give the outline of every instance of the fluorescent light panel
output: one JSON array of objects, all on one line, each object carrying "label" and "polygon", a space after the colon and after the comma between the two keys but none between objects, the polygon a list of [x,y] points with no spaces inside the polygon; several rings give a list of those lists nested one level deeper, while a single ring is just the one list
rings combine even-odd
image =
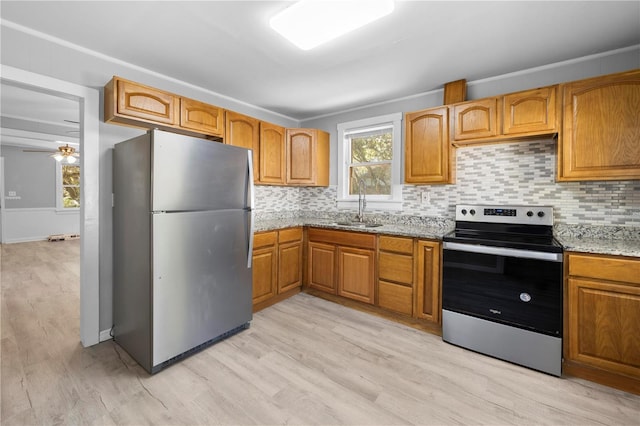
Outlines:
[{"label": "fluorescent light panel", "polygon": [[394,0],[353,0],[349,1],[319,0],[301,0],[273,17],[270,21],[271,27],[302,50],[308,50],[338,37],[389,14],[394,10]]}]

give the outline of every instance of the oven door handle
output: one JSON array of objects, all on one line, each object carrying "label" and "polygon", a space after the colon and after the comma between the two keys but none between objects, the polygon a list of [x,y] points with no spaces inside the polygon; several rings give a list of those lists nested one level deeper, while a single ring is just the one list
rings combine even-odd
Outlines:
[{"label": "oven door handle", "polygon": [[443,249],[492,255],[524,258],[557,262],[563,262],[563,257],[562,253],[554,253],[534,251],[518,249],[469,244],[448,242],[444,242]]}]

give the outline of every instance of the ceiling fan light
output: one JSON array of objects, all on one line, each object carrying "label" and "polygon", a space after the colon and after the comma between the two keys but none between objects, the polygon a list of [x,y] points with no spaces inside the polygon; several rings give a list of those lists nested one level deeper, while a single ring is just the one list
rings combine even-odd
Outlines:
[{"label": "ceiling fan light", "polygon": [[389,14],[394,10],[394,0],[361,0],[339,1],[315,0],[301,0],[270,19],[270,26],[279,33],[302,50],[308,50],[329,41]]},{"label": "ceiling fan light", "polygon": [[53,155],[53,158],[57,161],[59,162],[63,160],[64,156],[62,154],[58,153],[57,153]]},{"label": "ceiling fan light", "polygon": [[76,162],[76,158],[73,156],[70,155],[66,157],[66,160],[68,164],[74,164]]}]

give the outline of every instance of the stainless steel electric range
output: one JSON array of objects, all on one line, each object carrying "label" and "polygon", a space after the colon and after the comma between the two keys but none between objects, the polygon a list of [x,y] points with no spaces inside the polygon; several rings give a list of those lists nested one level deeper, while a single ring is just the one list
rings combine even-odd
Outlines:
[{"label": "stainless steel electric range", "polygon": [[562,350],[562,301],[563,249],[553,236],[553,208],[547,206],[457,205],[455,230],[443,238],[443,281],[442,285],[443,305],[443,341],[557,376],[561,376]]}]

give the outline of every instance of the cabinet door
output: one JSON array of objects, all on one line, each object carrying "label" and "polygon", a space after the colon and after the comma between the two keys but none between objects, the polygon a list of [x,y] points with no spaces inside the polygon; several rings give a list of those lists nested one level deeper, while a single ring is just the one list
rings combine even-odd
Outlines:
[{"label": "cabinet door", "polygon": [[459,141],[494,137],[499,134],[498,107],[499,99],[494,97],[457,104],[452,107],[453,111],[452,115],[454,140]]},{"label": "cabinet door", "polygon": [[279,245],[278,253],[278,260],[279,264],[278,271],[278,293],[282,293],[297,287],[301,287],[302,283],[302,241],[292,242]]},{"label": "cabinet door", "polygon": [[329,133],[316,129],[287,129],[286,133],[287,149],[286,183],[292,185],[317,186],[329,186]]},{"label": "cabinet door", "polygon": [[449,141],[449,129],[448,108],[442,107],[405,114],[405,183],[453,183],[452,164],[449,164],[454,158]]},{"label": "cabinet door", "polygon": [[569,337],[568,358],[589,365],[640,379],[640,285],[629,284],[574,278],[568,278],[568,331]]},{"label": "cabinet door", "polygon": [[416,317],[428,320],[436,324],[441,324],[441,300],[440,243],[433,241],[418,241],[417,255],[416,284],[416,309],[413,311]]},{"label": "cabinet door", "polygon": [[186,98],[180,98],[180,127],[208,135],[220,137],[224,137],[224,114],[223,109],[218,107],[194,100]]},{"label": "cabinet door", "polygon": [[178,125],[179,98],[172,94],[122,79],[117,79],[117,114],[123,115],[148,121],[170,125]]},{"label": "cabinet door", "polygon": [[335,271],[336,259],[336,249],[334,245],[313,242],[309,242],[308,247],[308,272],[309,286],[313,288],[334,294],[337,292]]},{"label": "cabinet door", "polygon": [[260,126],[260,148],[259,152],[260,170],[260,182],[270,184],[285,184],[285,130],[283,127],[261,121]]},{"label": "cabinet door", "polygon": [[315,182],[315,169],[314,165],[315,161],[315,147],[316,135],[314,131],[309,129],[286,129],[287,156],[286,181],[287,184],[311,184]]},{"label": "cabinet door", "polygon": [[277,289],[277,254],[275,246],[269,246],[253,250],[253,304],[267,300],[276,295]]},{"label": "cabinet door", "polygon": [[611,75],[563,84],[563,122],[558,151],[558,180],[611,180],[640,179],[640,70]]},{"label": "cabinet door", "polygon": [[374,304],[375,251],[348,247],[338,247],[338,295],[367,303]]},{"label": "cabinet door", "polygon": [[510,135],[515,134],[530,135],[552,133],[557,131],[557,98],[556,96],[557,86],[552,86],[510,94],[503,96],[503,135]]},{"label": "cabinet door", "polygon": [[225,134],[224,143],[245,148],[252,150],[254,177],[254,182],[258,182],[260,177],[259,172],[259,140],[260,134],[259,121],[252,117],[230,111],[225,111]]}]

